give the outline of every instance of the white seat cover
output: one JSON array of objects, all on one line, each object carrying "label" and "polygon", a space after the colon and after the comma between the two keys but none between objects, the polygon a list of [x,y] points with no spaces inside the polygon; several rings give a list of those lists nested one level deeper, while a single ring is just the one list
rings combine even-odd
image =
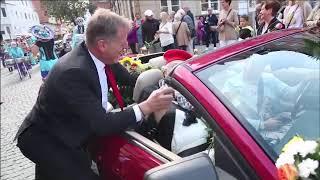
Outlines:
[{"label": "white seat cover", "polygon": [[171,145],[171,149],[173,153],[178,154],[183,151],[203,144],[207,142],[208,135],[208,131],[205,129],[207,128],[205,124],[199,119],[197,119],[197,123],[192,124],[189,126],[183,126],[183,122],[186,117],[185,112],[182,111],[178,109],[176,111],[174,128],[172,141]]}]

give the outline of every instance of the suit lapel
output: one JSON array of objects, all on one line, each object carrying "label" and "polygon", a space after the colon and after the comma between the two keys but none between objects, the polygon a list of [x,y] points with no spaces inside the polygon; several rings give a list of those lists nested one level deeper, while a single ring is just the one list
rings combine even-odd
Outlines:
[{"label": "suit lapel", "polygon": [[84,42],[83,41],[80,45],[76,50],[77,51],[76,53],[80,58],[82,62],[81,64],[81,68],[85,70],[90,78],[91,79],[93,80],[94,85],[94,89],[96,93],[99,97],[101,100],[102,96],[101,87],[100,85],[99,76],[95,65]]}]

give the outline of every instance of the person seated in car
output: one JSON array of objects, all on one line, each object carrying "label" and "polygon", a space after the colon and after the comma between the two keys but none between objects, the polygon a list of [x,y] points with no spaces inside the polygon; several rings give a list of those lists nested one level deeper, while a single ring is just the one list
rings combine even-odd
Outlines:
[{"label": "person seated in car", "polygon": [[[156,141],[163,147],[182,157],[206,150],[208,146],[207,140],[209,136],[206,125],[201,120],[197,118],[190,103],[179,93],[176,90],[175,94],[176,100],[169,109],[165,109],[154,113],[148,117],[148,121],[137,129],[138,132],[148,138]],[[168,76],[175,67],[182,62],[192,57],[192,55],[185,51],[181,50],[169,50],[163,55],[166,65],[162,67],[162,71],[154,69],[144,72],[139,77],[134,92],[133,98],[138,102],[142,101],[147,98],[151,93],[153,91],[165,84],[158,81],[163,82],[161,78]],[[141,94],[136,92],[141,91]],[[153,77],[150,80],[149,77]]]},{"label": "person seated in car", "polygon": [[223,89],[223,93],[249,122],[256,130],[270,130],[268,131],[276,130],[286,122],[291,121],[290,107],[282,103],[282,101],[293,102],[298,90],[302,84],[301,83],[294,86],[290,86],[280,80],[272,72],[266,72],[265,69],[270,64],[265,61],[258,61],[254,60],[258,55],[254,54],[241,65],[243,69],[241,72],[235,74],[225,82]]}]

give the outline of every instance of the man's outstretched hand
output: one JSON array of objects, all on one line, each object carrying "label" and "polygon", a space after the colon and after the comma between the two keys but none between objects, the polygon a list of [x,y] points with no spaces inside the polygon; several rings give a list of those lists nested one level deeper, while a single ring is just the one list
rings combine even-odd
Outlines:
[{"label": "man's outstretched hand", "polygon": [[139,106],[143,114],[146,116],[152,113],[152,112],[156,112],[162,110],[167,109],[170,107],[171,103],[174,99],[173,97],[174,93],[174,89],[173,89],[170,87],[161,87],[161,88],[156,90],[152,92],[148,99],[143,102],[139,104]]}]

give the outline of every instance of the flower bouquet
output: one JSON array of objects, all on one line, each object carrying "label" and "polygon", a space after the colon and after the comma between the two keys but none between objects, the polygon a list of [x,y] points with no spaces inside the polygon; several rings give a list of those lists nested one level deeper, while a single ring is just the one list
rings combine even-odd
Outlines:
[{"label": "flower bouquet", "polygon": [[[124,57],[118,62],[125,67],[132,76],[137,77],[143,72],[152,68],[147,64],[142,64],[138,57],[137,58],[131,57],[126,57],[128,56]],[[119,89],[124,101],[126,105],[130,105],[130,104],[134,103],[133,98],[132,100],[133,94],[133,90],[134,88],[135,87],[123,85],[125,86],[119,86]],[[115,97],[114,97],[113,93],[108,93],[108,101],[114,106],[112,107],[118,108],[118,104]]]},{"label": "flower bouquet", "polygon": [[276,162],[276,166],[278,169],[278,176],[280,180],[292,180],[301,179],[320,180],[320,169],[319,165],[320,157],[320,141],[315,141],[305,140],[298,136],[294,136],[284,147],[281,154]]},{"label": "flower bouquet", "polygon": [[130,57],[125,57],[123,58],[118,62],[122,65],[127,69],[130,74],[137,75],[141,74],[142,72],[152,68],[147,64],[142,64],[140,60],[138,59],[140,58],[135,59]]}]

